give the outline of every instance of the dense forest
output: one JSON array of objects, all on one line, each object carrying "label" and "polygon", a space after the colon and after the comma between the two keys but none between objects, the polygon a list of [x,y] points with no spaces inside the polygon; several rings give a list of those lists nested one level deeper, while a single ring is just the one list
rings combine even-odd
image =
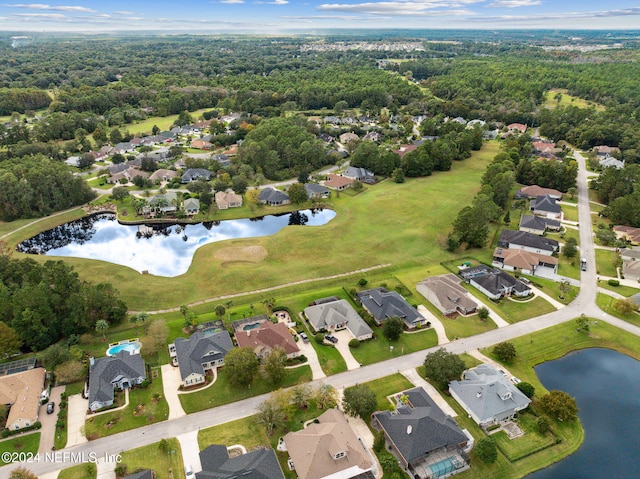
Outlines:
[{"label": "dense forest", "polygon": [[61,261],[47,261],[43,265],[31,259],[16,260],[5,254],[0,254],[0,324],[3,334],[3,341],[12,339],[13,344],[17,344],[25,350],[41,350],[62,338],[93,331],[98,320],[105,320],[111,325],[117,325],[125,318],[127,307],[118,297],[118,292],[109,284],[94,285],[80,281],[77,274],[72,267]]}]

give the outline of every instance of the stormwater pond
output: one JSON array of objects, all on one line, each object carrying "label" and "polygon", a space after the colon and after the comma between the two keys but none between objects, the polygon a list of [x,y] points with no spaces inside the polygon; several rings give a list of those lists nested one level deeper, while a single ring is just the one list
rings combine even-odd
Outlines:
[{"label": "stormwater pond", "polygon": [[130,267],[138,271],[160,276],[173,277],[185,273],[191,264],[194,253],[200,247],[209,243],[232,239],[258,237],[272,235],[287,226],[319,226],[327,223],[337,215],[331,209],[314,209],[248,219],[229,220],[191,224],[166,224],[125,225],[118,222],[114,214],[99,214],[85,217],[41,233],[19,244],[16,249],[21,252],[54,256],[73,257],[101,260]]}]

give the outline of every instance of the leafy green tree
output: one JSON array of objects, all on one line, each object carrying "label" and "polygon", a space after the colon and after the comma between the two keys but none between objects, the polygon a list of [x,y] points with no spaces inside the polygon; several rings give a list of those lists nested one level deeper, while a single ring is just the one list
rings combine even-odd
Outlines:
[{"label": "leafy green tree", "polygon": [[357,384],[354,386],[346,388],[345,387],[342,405],[344,410],[348,415],[361,418],[368,421],[372,413],[376,411],[377,403],[375,392],[369,388],[366,384]]},{"label": "leafy green tree", "polygon": [[[638,306],[632,298],[625,298],[623,299],[618,299],[614,301],[613,306],[614,309],[621,314],[632,314],[633,312],[638,310]],[[588,332],[588,322],[586,322],[586,330],[584,326],[580,328]]]},{"label": "leafy green tree", "polygon": [[246,191],[248,187],[248,183],[247,179],[242,176],[234,176],[232,180],[232,188],[235,193],[239,195],[243,195]]},{"label": "leafy green tree", "polygon": [[443,347],[427,355],[424,362],[425,370],[425,377],[434,381],[444,391],[451,381],[459,379],[465,369],[465,365],[458,355],[448,352]]},{"label": "leafy green tree", "polygon": [[493,353],[497,358],[503,362],[509,363],[513,361],[517,354],[516,349],[513,343],[509,342],[501,342],[494,346]]},{"label": "leafy green tree", "polygon": [[489,309],[483,306],[479,308],[478,309],[477,311],[479,319],[483,320],[481,321],[485,321],[489,318],[490,314]]},{"label": "leafy green tree", "polygon": [[291,393],[292,401],[297,405],[299,409],[306,409],[312,397],[312,391],[310,386],[306,383],[302,383],[293,387]]},{"label": "leafy green tree", "polygon": [[557,390],[553,390],[539,399],[539,405],[548,415],[560,421],[572,421],[577,419],[578,408],[575,399],[565,392]]},{"label": "leafy green tree", "polygon": [[265,427],[267,435],[270,436],[273,434],[274,428],[285,424],[287,416],[285,411],[279,403],[273,398],[268,398],[257,407],[257,412],[256,419],[259,424]]},{"label": "leafy green tree", "polygon": [[403,327],[404,325],[402,319],[397,317],[393,317],[388,319],[383,322],[383,333],[385,337],[391,341],[395,341],[398,340],[403,331]]},{"label": "leafy green tree", "polygon": [[304,185],[301,183],[294,183],[289,186],[287,192],[292,204],[302,204],[308,200],[307,194]]},{"label": "leafy green tree", "polygon": [[328,409],[336,406],[338,401],[338,394],[335,388],[328,384],[324,383],[320,383],[315,391],[315,398],[318,409]]},{"label": "leafy green tree", "polygon": [[564,299],[566,294],[570,292],[571,290],[571,284],[566,280],[562,280],[559,284],[560,296],[559,294],[560,299]]},{"label": "leafy green tree", "polygon": [[111,198],[116,201],[121,201],[130,196],[130,194],[127,188],[121,186],[117,186],[112,189],[112,191]]},{"label": "leafy green tree", "polygon": [[164,438],[158,443],[158,448],[164,455],[168,455],[171,448],[171,446],[168,440]]},{"label": "leafy green tree", "polygon": [[259,369],[259,362],[252,348],[248,347],[241,347],[237,348],[232,348],[227,354],[225,358],[225,365],[224,369],[230,382],[237,386],[246,386],[250,385]]},{"label": "leafy green tree", "polygon": [[565,244],[563,248],[563,255],[568,258],[574,258],[577,254],[577,241],[574,237],[569,237],[565,239]]},{"label": "leafy green tree", "polygon": [[4,358],[19,352],[23,342],[18,333],[3,321],[0,321],[0,338],[3,338],[0,342],[0,358]]},{"label": "leafy green tree", "polygon": [[109,139],[113,145],[115,145],[123,141],[123,137],[122,134],[118,128],[113,128],[109,134]]},{"label": "leafy green tree", "polygon": [[219,319],[223,318],[226,312],[226,308],[221,304],[219,304],[215,306],[214,311],[216,315]]},{"label": "leafy green tree", "polygon": [[103,319],[99,319],[101,320],[96,321],[95,328],[96,332],[97,332],[102,335],[103,339],[103,341],[107,339],[105,334],[109,327],[109,323],[105,320]]},{"label": "leafy green tree", "polygon": [[497,460],[498,454],[497,447],[495,441],[490,437],[484,437],[478,441],[474,449],[476,456],[480,459],[486,464],[493,464]]},{"label": "leafy green tree", "polygon": [[393,171],[394,181],[397,183],[404,183],[405,179],[404,173],[402,169],[398,168],[397,168]]},{"label": "leafy green tree", "polygon": [[534,386],[527,382],[521,382],[516,385],[516,386],[519,390],[529,398],[533,397],[535,393],[535,389]]},{"label": "leafy green tree", "polygon": [[262,365],[263,375],[268,382],[273,385],[280,385],[286,374],[285,368],[287,359],[286,352],[280,347],[276,347],[272,349]]}]

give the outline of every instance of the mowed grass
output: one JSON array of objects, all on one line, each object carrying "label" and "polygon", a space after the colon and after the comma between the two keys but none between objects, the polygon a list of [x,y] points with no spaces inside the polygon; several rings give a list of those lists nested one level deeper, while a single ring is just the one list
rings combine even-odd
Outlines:
[{"label": "mowed grass", "polygon": [[85,431],[87,438],[98,438],[137,428],[167,419],[169,411],[168,405],[164,396],[160,369],[155,369],[151,372],[157,375],[147,388],[140,388],[132,389],[129,393],[129,403],[127,407],[121,410],[90,417],[85,424]]},{"label": "mowed grass", "polygon": [[156,479],[185,479],[183,458],[180,445],[176,438],[167,439],[170,448],[168,453],[161,451],[159,447],[160,443],[156,443],[123,452],[121,464],[126,464],[128,473],[131,473],[138,469],[150,469],[154,471]]},{"label": "mowed grass", "polygon": [[272,385],[259,375],[257,375],[250,387],[242,387],[233,385],[229,380],[224,368],[219,371],[216,382],[211,386],[205,389],[195,392],[179,395],[180,401],[184,410],[187,414],[222,405],[270,392],[280,387],[284,388],[294,386],[298,384],[311,381],[312,377],[310,366],[306,365],[304,366],[287,370],[287,374],[281,384],[277,386]]},{"label": "mowed grass", "polygon": [[[180,115],[177,114],[164,117],[151,117],[137,123],[123,125],[122,129],[127,129],[130,133],[135,135],[140,134],[151,134],[154,125],[157,125],[161,131],[168,130],[178,117]],[[195,121],[206,111],[213,109],[211,108],[204,109],[201,109],[190,113],[194,120]]]},{"label": "mowed grass", "polygon": [[15,453],[28,454],[24,457],[34,457],[35,453],[37,453],[39,445],[41,433],[39,432],[0,441],[0,466],[3,465],[18,461],[13,461],[5,462],[1,455],[3,453]]},{"label": "mowed grass", "polygon": [[572,206],[565,204],[561,205],[561,206],[563,213],[563,218],[568,221],[572,221],[576,222],[579,221],[578,213],[578,209],[576,206]]},{"label": "mowed grass", "polygon": [[621,313],[617,311],[614,307],[614,305],[618,300],[608,295],[602,293],[598,293],[596,299],[596,303],[602,310],[611,315],[617,317],[621,319],[637,326],[640,326],[640,314],[634,312],[626,314]]},{"label": "mowed grass", "polygon": [[[498,142],[488,142],[469,159],[454,163],[451,171],[435,173],[429,177],[409,180],[402,184],[384,181],[351,198],[343,195],[333,202],[337,215],[328,225],[309,228],[287,227],[273,236],[225,241],[204,246],[195,253],[191,266],[185,274],[172,278],[143,275],[132,269],[105,262],[65,257],[66,262],[74,266],[82,279],[97,283],[106,279],[116,286],[130,309],[152,311],[196,302],[205,298],[281,285],[300,280],[318,278],[388,263],[396,270],[449,260],[455,257],[437,245],[450,229],[452,221],[462,207],[468,205],[479,188],[480,179],[487,165],[499,151]],[[267,258],[260,263],[226,262],[215,255],[221,248],[261,246],[267,250]],[[40,261],[53,258],[33,257]]]},{"label": "mowed grass", "polygon": [[608,250],[596,249],[595,252],[596,255],[597,273],[598,274],[615,278],[617,277],[617,271],[616,267],[618,258],[615,251]]},{"label": "mowed grass", "polygon": [[608,281],[602,280],[598,282],[598,287],[606,289],[617,293],[625,297],[628,297],[638,293],[640,293],[640,289],[624,285],[620,285],[616,286],[608,284]]},{"label": "mowed grass", "polygon": [[384,336],[382,327],[374,328],[375,339],[363,341],[358,348],[351,348],[351,352],[355,359],[361,364],[366,365],[393,358],[416,351],[428,348],[437,345],[437,334],[433,328],[421,330],[410,333],[403,333],[397,341],[391,341]]},{"label": "mowed grass", "polygon": [[376,394],[377,404],[377,410],[383,410],[392,409],[392,403],[387,398],[392,395],[405,390],[414,388],[415,387],[409,380],[399,373],[397,373],[392,375],[382,378],[364,383],[366,385]]},{"label": "mowed grass", "polygon": [[[544,106],[550,109],[554,109],[560,106],[574,106],[580,108],[587,108],[592,107],[596,109],[596,111],[603,111],[607,108],[600,104],[573,96],[568,94],[566,89],[552,89],[545,93],[545,101]],[[554,97],[559,92],[562,96],[559,103]]]},{"label": "mowed grass", "polygon": [[93,463],[87,463],[83,464],[79,464],[75,466],[63,469],[58,475],[58,479],[96,479],[97,475],[97,466]]}]

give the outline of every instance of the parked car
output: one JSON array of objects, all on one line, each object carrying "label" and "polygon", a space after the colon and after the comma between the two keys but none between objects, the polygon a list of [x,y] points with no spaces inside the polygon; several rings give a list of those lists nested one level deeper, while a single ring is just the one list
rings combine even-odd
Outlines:
[{"label": "parked car", "polygon": [[46,408],[47,414],[51,414],[54,412],[55,404],[53,401],[47,404],[47,410]]},{"label": "parked car", "polygon": [[520,383],[521,381],[520,379],[514,376],[512,376],[511,379],[512,383],[516,385]]},{"label": "parked car", "polygon": [[300,334],[299,332],[299,336],[303,341],[305,343],[309,343],[309,339],[305,332],[301,332]]},{"label": "parked car", "polygon": [[328,334],[326,334],[325,337],[325,339],[335,344],[336,342],[337,344],[338,340],[335,336]]},{"label": "parked car", "polygon": [[504,376],[503,377],[507,378],[507,375],[505,371],[500,369],[497,371]]},{"label": "parked car", "polygon": [[193,479],[195,476],[193,471],[190,465],[186,465],[185,470],[185,475],[186,479]]}]

